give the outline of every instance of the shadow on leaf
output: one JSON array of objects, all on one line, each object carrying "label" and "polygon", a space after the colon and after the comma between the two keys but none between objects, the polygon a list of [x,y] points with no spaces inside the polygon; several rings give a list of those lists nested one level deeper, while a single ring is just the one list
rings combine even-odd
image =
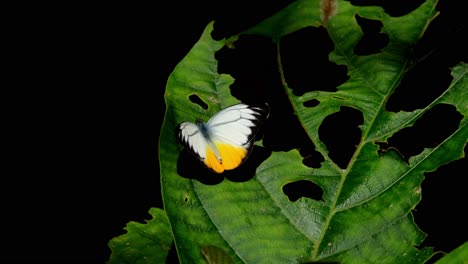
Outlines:
[{"label": "shadow on leaf", "polygon": [[225,178],[233,182],[244,182],[253,178],[257,168],[263,161],[267,159],[271,152],[261,147],[255,146],[246,161],[240,166],[234,170],[226,171],[221,174],[216,173],[208,169],[204,164],[188,151],[185,148],[180,154],[177,163],[177,171],[179,175],[185,178],[196,180],[207,185],[215,185],[221,183]]}]

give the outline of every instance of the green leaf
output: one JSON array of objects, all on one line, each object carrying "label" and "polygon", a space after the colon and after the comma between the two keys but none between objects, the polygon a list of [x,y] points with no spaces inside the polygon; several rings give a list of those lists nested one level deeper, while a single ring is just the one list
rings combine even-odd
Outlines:
[{"label": "green leaf", "polygon": [[112,253],[108,264],[119,264],[130,263],[134,264],[155,263],[164,263],[173,241],[168,219],[164,211],[160,209],[151,208],[149,212],[153,218],[144,224],[133,222],[128,223],[127,228],[126,226],[127,233],[118,237],[113,238],[109,243]]},{"label": "green leaf", "polygon": [[[163,201],[181,263],[295,263],[318,262],[363,263],[423,263],[434,254],[431,247],[418,248],[425,236],[415,223],[411,212],[421,199],[421,184],[424,174],[461,157],[468,138],[467,119],[467,64],[461,63],[452,69],[453,81],[449,88],[426,107],[410,112],[389,112],[385,110],[385,104],[410,66],[409,51],[423,34],[428,25],[436,15],[436,0],[428,0],[411,13],[400,17],[390,17],[379,7],[357,7],[346,1],[337,1],[337,11],[324,24],[320,10],[321,2],[317,0],[295,2],[278,13],[241,34],[261,34],[277,42],[284,36],[307,26],[325,26],[336,48],[329,55],[330,61],[347,67],[349,79],[334,92],[312,91],[300,96],[295,96],[282,73],[281,62],[279,68],[286,93],[304,130],[324,158],[320,168],[312,169],[302,164],[302,158],[298,151],[274,152],[259,165],[253,178],[244,182],[235,182],[202,170],[184,172],[188,158],[183,157],[183,147],[177,143],[174,135],[177,124],[183,121],[194,121],[199,118],[206,120],[219,110],[239,101],[230,95],[229,87],[235,81],[230,75],[218,73],[215,53],[236,40],[238,36],[216,41],[210,35],[214,24],[209,24],[196,44],[174,70],[168,79],[165,96],[167,109],[160,136],[159,153]],[[438,104],[452,104],[464,117],[457,129],[437,146],[425,149],[407,162],[394,150],[382,150],[377,143],[384,142],[397,132],[412,125],[426,112]],[[323,120],[344,106],[354,108],[362,113],[365,122],[360,126],[362,137],[347,167],[343,170],[329,158],[327,146],[320,140],[318,132]],[[380,20],[383,25],[382,31],[389,35],[389,43],[380,53],[364,56],[355,55],[353,50],[363,34],[355,19],[356,15],[369,19]],[[292,203],[283,192],[284,185],[301,180],[311,181],[323,189],[322,200],[302,198]],[[314,108],[307,107],[303,104],[312,99],[320,102]],[[199,180],[220,177],[216,184],[207,184]]]},{"label": "green leaf", "polygon": [[467,264],[468,262],[468,242],[465,242],[465,243],[454,250],[437,261],[436,264],[456,264],[454,263]]}]

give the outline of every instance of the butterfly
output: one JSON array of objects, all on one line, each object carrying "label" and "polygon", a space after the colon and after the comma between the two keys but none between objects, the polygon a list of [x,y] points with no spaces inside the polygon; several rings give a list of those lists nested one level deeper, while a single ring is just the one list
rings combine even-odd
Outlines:
[{"label": "butterfly", "polygon": [[222,173],[226,170],[231,170],[236,168],[243,163],[253,148],[253,141],[259,127],[269,115],[269,109],[267,105],[263,106],[254,106],[241,103],[227,107],[218,112],[209,119],[206,123],[201,120],[197,120],[196,123],[188,122],[182,122],[177,127],[177,137],[181,143],[204,163],[207,168],[217,173]]}]

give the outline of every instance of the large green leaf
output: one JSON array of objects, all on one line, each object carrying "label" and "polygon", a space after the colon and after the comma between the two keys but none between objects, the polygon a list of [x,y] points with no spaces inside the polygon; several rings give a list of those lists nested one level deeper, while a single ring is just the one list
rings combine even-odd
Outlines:
[{"label": "large green leaf", "polygon": [[[320,168],[312,169],[302,164],[302,158],[296,150],[288,152],[274,152],[259,165],[253,178],[243,182],[236,182],[221,178],[216,184],[206,184],[202,179],[220,177],[203,170],[182,173],[188,159],[174,137],[176,125],[183,121],[195,121],[198,117],[205,120],[221,109],[238,101],[230,95],[229,86],[235,81],[231,76],[218,73],[215,53],[225,46],[236,40],[237,36],[217,41],[210,36],[213,25],[209,24],[200,39],[187,55],[176,67],[168,79],[165,96],[167,109],[160,136],[159,151],[163,201],[181,263],[217,263],[217,261],[235,263],[300,263],[322,261],[334,261],[344,263],[423,263],[434,254],[431,248],[416,248],[426,236],[414,223],[411,211],[421,199],[421,184],[425,172],[432,171],[444,164],[462,157],[468,136],[466,124],[467,106],[467,64],[462,63],[452,69],[453,82],[446,91],[426,107],[410,112],[387,112],[384,106],[406,72],[409,63],[408,52],[423,34],[427,26],[436,15],[436,0],[429,0],[406,16],[391,17],[378,7],[356,7],[345,1],[337,1],[337,13],[328,20],[326,28],[336,48],[329,56],[331,61],[347,67],[349,79],[334,92],[312,91],[296,97],[282,75],[286,93],[305,131],[325,159]],[[425,149],[407,162],[394,150],[381,151],[376,143],[383,142],[400,130],[413,124],[426,112],[438,104],[452,104],[464,117],[456,130],[437,146]],[[319,128],[325,118],[338,111],[344,106],[353,108],[363,113],[364,121],[361,127],[362,137],[347,167],[342,169],[330,159],[327,148],[318,135]],[[319,0],[296,1],[295,3],[241,34],[258,34],[269,37],[276,42],[288,34],[307,26],[317,27],[322,24]],[[383,21],[383,30],[389,37],[389,43],[381,53],[365,56],[353,54],[353,49],[363,34],[355,20],[356,13],[362,17]],[[323,189],[322,200],[303,198],[292,203],[282,190],[284,185],[300,180],[312,181]],[[306,107],[304,103],[313,99],[320,103],[313,107]],[[204,103],[196,103],[196,96]]]}]

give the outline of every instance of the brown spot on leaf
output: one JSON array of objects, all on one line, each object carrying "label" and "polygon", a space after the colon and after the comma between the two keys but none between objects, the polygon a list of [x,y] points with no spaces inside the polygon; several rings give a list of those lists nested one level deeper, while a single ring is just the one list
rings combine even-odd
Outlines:
[{"label": "brown spot on leaf", "polygon": [[337,6],[337,1],[335,0],[322,0],[321,3],[321,18],[325,27],[327,26],[328,22],[328,21],[332,16],[336,14]]}]

